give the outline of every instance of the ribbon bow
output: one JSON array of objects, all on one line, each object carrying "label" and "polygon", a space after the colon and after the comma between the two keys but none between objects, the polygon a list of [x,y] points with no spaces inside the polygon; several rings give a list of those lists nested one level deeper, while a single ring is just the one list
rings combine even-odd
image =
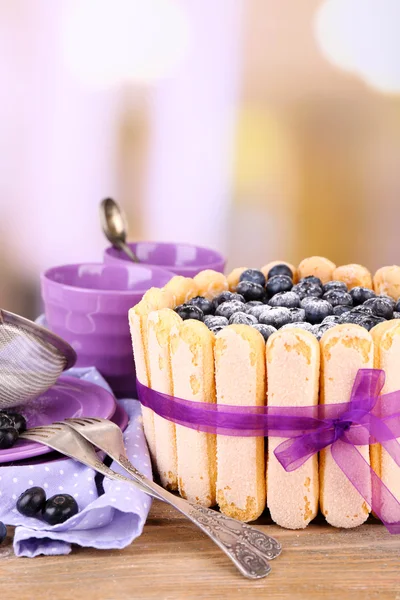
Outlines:
[{"label": "ribbon bow", "polygon": [[142,404],[168,420],[195,430],[214,434],[236,436],[260,436],[288,438],[275,449],[274,454],[285,470],[289,472],[298,468],[312,456],[322,450],[329,447],[335,462],[377,516],[392,534],[400,534],[400,503],[356,447],[380,443],[400,470],[400,445],[396,438],[400,438],[400,390],[392,393],[380,395],[385,381],[384,371],[376,369],[362,369],[357,372],[349,402],[309,407],[270,407],[230,406],[189,401],[154,391],[137,381],[138,396]]}]

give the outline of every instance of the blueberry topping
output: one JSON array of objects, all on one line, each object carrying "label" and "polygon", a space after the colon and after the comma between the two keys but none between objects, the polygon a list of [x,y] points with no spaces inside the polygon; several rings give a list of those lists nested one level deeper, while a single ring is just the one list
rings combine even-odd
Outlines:
[{"label": "blueberry topping", "polygon": [[204,321],[205,325],[210,329],[211,329],[218,326],[222,328],[223,327],[228,325],[228,320],[226,317],[220,316],[207,315],[206,317],[205,315]]},{"label": "blueberry topping", "polygon": [[292,279],[286,275],[276,275],[268,279],[266,286],[266,290],[269,298],[271,298],[276,294],[289,291],[292,289],[293,285]]},{"label": "blueberry topping", "polygon": [[394,311],[393,314],[393,319],[400,319],[400,312],[396,311]]},{"label": "blueberry topping", "polygon": [[7,412],[6,415],[8,419],[9,419],[11,423],[11,427],[14,427],[18,432],[20,434],[26,431],[27,425],[24,416],[18,413],[11,412]]},{"label": "blueberry topping", "polygon": [[265,304],[261,301],[250,301],[246,303],[246,307],[263,306],[265,306]]},{"label": "blueberry topping", "polygon": [[325,317],[321,324],[322,325],[326,324],[327,323],[331,323],[338,324],[340,321],[340,317],[336,315],[330,315],[326,317]]},{"label": "blueberry topping", "polygon": [[243,303],[236,300],[228,301],[221,304],[216,308],[216,316],[220,316],[224,317],[229,320],[230,317],[236,312],[243,312]]},{"label": "blueberry topping", "polygon": [[254,329],[255,329],[261,333],[265,341],[267,341],[270,336],[278,330],[274,327],[270,325],[260,324],[259,323],[252,325]]},{"label": "blueberry topping", "polygon": [[0,412],[0,428],[8,427],[12,427],[12,421],[8,414],[3,412]]},{"label": "blueberry topping", "polygon": [[266,279],[264,275],[261,271],[254,269],[246,269],[240,276],[240,282],[243,281],[249,281],[260,285],[264,287],[266,283]]},{"label": "blueberry topping", "polygon": [[7,449],[12,447],[16,442],[18,438],[18,434],[17,430],[13,427],[5,427],[0,429],[0,449]]},{"label": "blueberry topping", "polygon": [[348,290],[347,286],[344,282],[340,281],[330,281],[323,285],[323,292],[325,293],[329,291],[336,290],[347,292]]},{"label": "blueberry topping", "polygon": [[312,282],[308,282],[305,280],[303,280],[294,286],[293,285],[292,291],[296,293],[300,298],[300,299],[304,299],[306,297],[318,297],[322,296],[323,291],[322,286]]},{"label": "blueberry topping", "polygon": [[349,292],[353,300],[353,305],[360,305],[370,299],[375,297],[376,295],[374,291],[368,288],[358,286],[353,288]]},{"label": "blueberry topping", "polygon": [[366,305],[359,305],[351,309],[351,312],[360,314],[369,315],[373,314],[372,311],[371,307]]},{"label": "blueberry topping", "polygon": [[293,279],[293,273],[291,269],[285,264],[277,264],[270,269],[268,273],[268,279],[269,279],[277,275],[283,275],[287,276],[291,279]]},{"label": "blueberry topping", "polygon": [[385,319],[389,319],[393,318],[393,306],[389,299],[381,296],[373,298],[366,301],[363,305],[370,307],[374,315],[385,318]]},{"label": "blueberry topping", "polygon": [[381,322],[386,320],[382,318],[371,314],[367,314],[355,310],[343,314],[340,318],[340,323],[350,323],[358,325],[365,328],[369,331],[373,327]]},{"label": "blueberry topping", "polygon": [[204,315],[201,309],[196,306],[187,303],[177,306],[175,309],[175,311],[183,320],[192,319],[203,321]]},{"label": "blueberry topping", "polygon": [[304,307],[305,313],[305,320],[312,324],[322,323],[323,319],[332,314],[333,310],[332,305],[328,301],[318,298],[314,298],[307,302]]},{"label": "blueberry topping", "polygon": [[339,316],[350,311],[351,307],[347,306],[339,305],[333,307],[333,315],[338,316]]},{"label": "blueberry topping", "polygon": [[353,306],[353,301],[351,296],[349,293],[342,290],[332,290],[325,293],[322,297],[323,299],[328,301],[332,306],[336,306],[340,305],[347,306]]},{"label": "blueberry topping", "polygon": [[229,320],[229,324],[238,324],[251,325],[256,324],[258,323],[257,318],[249,314],[242,312],[237,312],[233,314],[232,315]]},{"label": "blueberry topping", "polygon": [[273,307],[261,313],[259,317],[259,322],[262,324],[271,325],[277,329],[278,329],[284,325],[291,322],[291,315],[290,310],[284,307]]},{"label": "blueberry topping", "polygon": [[214,310],[215,309],[221,304],[225,302],[236,300],[244,303],[245,302],[245,298],[240,294],[228,291],[224,291],[226,292],[223,292],[218,296],[213,299]]},{"label": "blueberry topping", "polygon": [[223,329],[224,329],[224,325],[214,325],[216,326],[209,327],[210,331],[216,335],[217,333]]},{"label": "blueberry topping", "polygon": [[400,313],[400,298],[396,303],[394,307],[394,311],[398,313]]},{"label": "blueberry topping", "polygon": [[302,308],[290,308],[291,322],[301,322],[305,321],[305,310]]},{"label": "blueberry topping", "polygon": [[25,516],[30,517],[35,517],[38,513],[42,511],[46,502],[46,494],[44,490],[40,487],[32,487],[21,494],[17,502],[16,507],[19,513]]},{"label": "blueberry topping", "polygon": [[7,534],[7,530],[5,525],[4,523],[0,521],[0,545],[5,539]]},{"label": "blueberry topping", "polygon": [[274,307],[278,306],[289,308],[296,308],[300,307],[300,299],[298,295],[292,291],[287,292],[280,292],[274,295],[269,301],[269,305]]},{"label": "blueberry topping", "polygon": [[256,300],[259,301],[263,301],[266,296],[264,287],[256,283],[249,281],[241,281],[236,288],[238,293],[244,297],[246,301],[252,301]]},{"label": "blueberry topping", "polygon": [[383,294],[382,293],[379,297],[384,299],[388,301],[391,305],[393,310],[395,310],[396,303],[395,300],[391,297],[387,295]]},{"label": "blueberry topping", "polygon": [[214,307],[212,302],[206,298],[201,296],[196,296],[188,301],[187,304],[192,305],[190,306],[195,306],[200,309],[203,313],[205,315],[209,315],[213,314],[214,310]]},{"label": "blueberry topping", "polygon": [[76,501],[70,494],[58,494],[48,499],[43,509],[42,516],[44,521],[51,525],[59,524],[64,522],[78,513],[79,509]]},{"label": "blueberry topping", "polygon": [[315,334],[318,340],[320,340],[323,334],[328,330],[336,326],[336,323],[334,322],[326,322],[321,324],[317,327],[316,332]]}]

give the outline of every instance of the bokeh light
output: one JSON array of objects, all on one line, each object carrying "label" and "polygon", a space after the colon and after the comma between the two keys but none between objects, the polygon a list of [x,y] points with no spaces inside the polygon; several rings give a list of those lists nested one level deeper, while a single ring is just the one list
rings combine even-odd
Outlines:
[{"label": "bokeh light", "polygon": [[64,60],[68,69],[85,84],[96,87],[106,87],[126,82],[148,83],[170,75],[179,67],[185,57],[190,39],[188,21],[181,3],[171,0],[71,0],[64,4],[64,12],[62,20],[62,39]]}]

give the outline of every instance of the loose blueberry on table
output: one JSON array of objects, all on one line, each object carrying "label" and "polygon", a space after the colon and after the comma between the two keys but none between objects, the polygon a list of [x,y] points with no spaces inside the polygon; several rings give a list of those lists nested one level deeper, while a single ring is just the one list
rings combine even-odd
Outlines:
[{"label": "loose blueberry on table", "polygon": [[[299,328],[310,332],[320,339],[325,331],[338,324],[353,323],[361,326],[368,330],[379,323],[396,318],[400,318],[400,300],[396,302],[390,297],[376,294],[373,290],[362,287],[355,287],[349,290],[343,281],[330,281],[324,284],[318,277],[308,276],[293,284],[293,273],[286,264],[277,264],[270,269],[267,279],[258,269],[247,269],[242,273],[235,292],[225,291],[211,301],[199,295],[174,309],[182,319],[195,319],[203,322],[212,332],[217,333],[229,324],[245,324],[257,329],[266,340],[276,331],[281,328]],[[0,427],[8,427],[8,421],[2,426],[0,421]]]},{"label": "loose blueberry on table", "polygon": [[22,493],[18,499],[16,507],[19,513],[28,517],[41,518],[46,522],[51,525],[61,524],[79,512],[79,509],[76,501],[70,494],[57,494],[47,500],[45,490],[39,487],[33,487]]},{"label": "loose blueberry on table", "polygon": [[14,412],[2,411],[0,413],[0,450],[11,448],[17,441],[20,433],[23,433],[26,429],[26,421],[23,415]]}]

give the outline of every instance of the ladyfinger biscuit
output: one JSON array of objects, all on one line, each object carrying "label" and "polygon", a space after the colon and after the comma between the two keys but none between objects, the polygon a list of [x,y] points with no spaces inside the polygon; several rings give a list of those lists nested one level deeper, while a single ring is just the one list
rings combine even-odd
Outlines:
[{"label": "ladyfinger biscuit", "polygon": [[[385,370],[385,383],[382,393],[390,393],[400,389],[400,320],[397,319],[379,324],[373,328],[370,332],[374,341],[374,368]],[[396,498],[400,502],[400,468],[384,448],[379,444],[375,444],[370,447],[371,457],[371,463],[374,470]],[[397,522],[400,518],[399,514],[395,515],[391,514],[390,507],[384,505],[384,499],[382,499],[381,512],[382,516],[386,522]],[[374,494],[379,494],[379,490],[374,490]]]},{"label": "ladyfinger biscuit", "polygon": [[[358,325],[350,324],[343,324],[335,327],[325,332],[321,339],[321,402],[329,404],[349,402],[354,381],[359,369],[367,369],[373,367],[373,341],[370,333]],[[336,527],[350,528],[362,524],[368,517],[370,508],[333,459],[330,448],[326,448],[320,454],[320,498],[321,510],[330,524]],[[367,462],[369,462],[369,446],[357,446],[357,448]],[[365,486],[371,490],[371,478],[369,472],[366,476]]]},{"label": "ladyfinger biscuit", "polygon": [[241,275],[246,269],[247,271],[247,267],[238,267],[234,269],[233,269],[229,275],[227,276],[227,280],[228,286],[230,291],[235,292],[238,284],[239,284]]},{"label": "ladyfinger biscuit", "polygon": [[393,265],[380,268],[374,275],[373,282],[374,289],[377,294],[384,294],[390,296],[397,301],[400,297],[400,266]]},{"label": "ladyfinger biscuit", "polygon": [[349,289],[351,289],[358,286],[372,289],[372,279],[371,274],[366,267],[358,264],[348,264],[336,268],[333,273],[333,280],[341,281],[345,283]]},{"label": "ladyfinger biscuit", "polygon": [[[311,333],[298,329],[290,329],[277,332],[268,339],[266,352],[268,381],[268,405],[280,407],[293,406],[301,407],[318,405],[320,366],[320,349],[318,341]],[[272,437],[268,439],[267,493],[267,504],[273,520],[280,526],[291,529],[304,529],[318,512],[319,489],[317,455],[313,456],[297,469],[287,473],[275,457],[274,451],[285,438]]]},{"label": "ladyfinger biscuit", "polygon": [[175,298],[175,306],[182,304],[186,302],[197,295],[198,295],[198,288],[194,280],[194,279],[181,276],[174,276],[164,287],[163,289],[173,294]]},{"label": "ladyfinger biscuit", "polygon": [[[144,385],[151,388],[151,382],[148,364],[147,341],[147,318],[149,313],[154,310],[165,307],[172,307],[174,303],[174,297],[166,291],[155,288],[151,288],[145,294],[139,303],[129,310],[129,321],[137,379]],[[143,425],[153,465],[156,466],[156,450],[154,424],[154,414],[152,410],[146,407],[142,406]]]},{"label": "ladyfinger biscuit", "polygon": [[[151,387],[157,391],[173,395],[173,388],[171,368],[170,345],[171,329],[179,325],[182,319],[171,309],[165,308],[150,313],[147,320],[148,352],[148,359]],[[154,413],[154,423],[157,469],[163,486],[172,490],[177,489],[177,456],[175,424]]]},{"label": "ladyfinger biscuit", "polygon": [[[266,490],[264,448],[264,437],[246,437],[226,436],[217,434],[217,501],[222,512],[231,517],[244,521],[255,520],[263,511],[265,506]],[[232,325],[223,329],[216,335],[215,352],[215,364],[217,404],[241,406],[245,405],[263,406],[265,402],[265,343],[260,333],[247,325]]]},{"label": "ladyfinger biscuit", "polygon": [[228,290],[228,283],[226,277],[221,273],[210,269],[208,270],[204,270],[197,274],[194,278],[195,283],[198,287],[198,294],[210,300],[222,293],[224,291]]},{"label": "ladyfinger biscuit", "polygon": [[283,261],[272,261],[265,265],[260,269],[263,273],[267,280],[268,279],[269,273],[269,272],[274,266],[283,264],[284,265],[288,266],[292,272],[293,276],[293,281],[295,284],[298,280],[298,277],[297,270],[293,264]]},{"label": "ladyfinger biscuit", "polygon": [[[200,402],[215,403],[214,355],[213,355],[215,336],[202,322],[190,319],[182,322],[173,330],[171,338],[171,360],[174,395],[180,398]],[[178,486],[181,496],[207,507],[215,505],[216,477],[216,436],[191,429],[180,425],[176,425],[176,434],[178,465]]]},{"label": "ladyfinger biscuit", "polygon": [[314,256],[305,259],[300,263],[297,270],[299,279],[309,276],[314,276],[319,278],[322,282],[324,284],[332,280],[332,276],[336,266],[333,262],[324,257]]}]

